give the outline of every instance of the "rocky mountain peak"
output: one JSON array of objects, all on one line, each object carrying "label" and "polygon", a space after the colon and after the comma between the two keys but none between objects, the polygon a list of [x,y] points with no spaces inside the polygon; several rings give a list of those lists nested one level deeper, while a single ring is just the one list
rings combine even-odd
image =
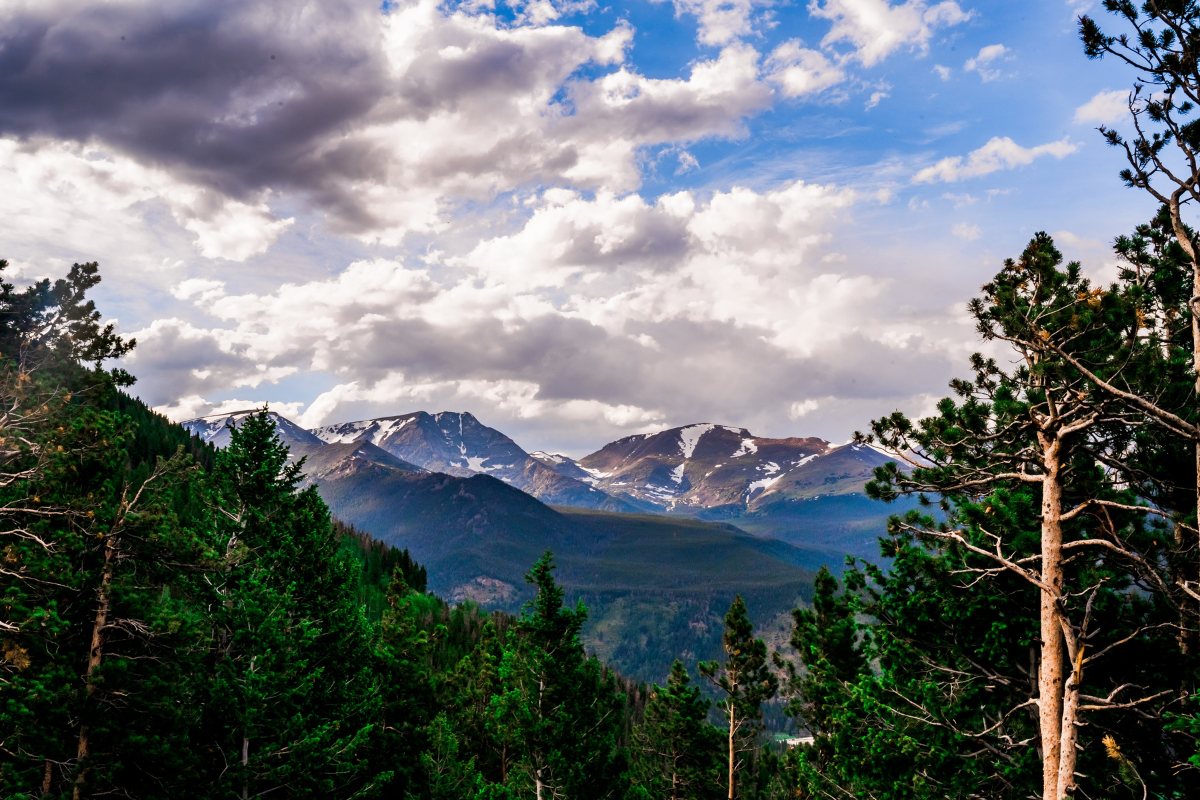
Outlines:
[{"label": "rocky mountain peak", "polygon": [[625,437],[578,461],[578,465],[598,488],[616,496],[646,503],[658,510],[695,512],[719,510],[731,514],[751,513],[764,503],[798,499],[803,495],[861,493],[863,485],[871,476],[871,469],[887,460],[871,449],[857,459],[833,456],[843,449],[815,437],[766,438],[754,436],[747,429],[710,423],[698,423],[655,433]]}]

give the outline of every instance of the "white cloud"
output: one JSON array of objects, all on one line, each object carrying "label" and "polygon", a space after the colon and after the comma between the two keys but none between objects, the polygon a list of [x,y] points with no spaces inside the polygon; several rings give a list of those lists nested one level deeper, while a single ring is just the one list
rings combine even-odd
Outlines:
[{"label": "white cloud", "polygon": [[803,417],[818,409],[821,405],[817,400],[807,399],[808,400],[793,402],[789,410],[789,418],[794,419],[798,419]]},{"label": "white cloud", "polygon": [[265,405],[272,411],[290,420],[298,422],[303,418],[301,410],[305,404],[301,402],[256,401],[232,399],[213,403],[197,395],[180,398],[173,404],[158,406],[153,409],[174,421],[180,422],[204,416],[210,416],[252,409],[260,409]]},{"label": "white cloud", "polygon": [[1008,60],[1012,58],[1011,49],[1007,48],[1002,44],[996,44],[982,47],[978,54],[964,63],[964,72],[977,71],[983,82],[989,82],[999,78],[1003,71],[991,65],[998,60],[1003,59]]},{"label": "white cloud", "polygon": [[932,71],[938,75],[943,82],[949,80],[951,73],[951,69],[944,66],[935,64]]},{"label": "white cloud", "polygon": [[[166,146],[150,134],[177,124],[175,118],[157,124],[162,105],[142,110],[140,117],[73,121],[74,127],[95,126],[99,143],[89,149],[39,139],[33,151],[50,150],[42,162],[72,160],[72,174],[90,172],[94,189],[140,217],[139,203],[165,202],[204,257],[244,260],[267,249],[294,221],[271,213],[271,203],[299,205],[322,213],[329,232],[391,246],[412,232],[444,232],[463,202],[485,202],[522,187],[564,184],[587,190],[628,191],[639,187],[644,148],[745,135],[744,119],[771,106],[777,85],[789,97],[816,91],[841,79],[839,71],[817,54],[771,61],[770,84],[760,72],[761,54],[737,39],[754,4],[700,2],[693,7],[709,22],[710,41],[725,44],[715,56],[696,61],[685,78],[648,78],[625,63],[634,30],[622,21],[598,37],[553,21],[590,3],[521,3],[515,22],[498,19],[489,5],[447,7],[438,0],[401,0],[386,14],[351,0],[328,0],[320,13],[346,22],[354,36],[296,31],[286,3],[254,14],[222,0],[209,12],[224,20],[218,31],[243,25],[245,35],[212,34],[227,59],[258,59],[258,48],[280,47],[290,65],[247,82],[245,71],[209,76],[212,85],[192,86],[187,76],[221,68],[208,51],[187,54],[199,63],[174,65],[175,83],[161,91],[182,103],[196,92],[194,107],[207,115],[190,136]],[[52,19],[57,38],[95,24],[96,3],[85,3]],[[125,10],[134,26],[179,12],[148,12],[149,3],[129,2]],[[101,153],[118,138],[149,138],[112,147],[121,157]],[[334,24],[319,14],[305,30]],[[86,115],[86,104],[68,104],[77,114]],[[150,80],[163,66],[145,66]],[[105,180],[127,188],[105,188]]]},{"label": "white cloud", "polygon": [[865,110],[869,110],[875,107],[884,99],[890,97],[890,93],[883,91],[876,91],[871,94],[869,99],[866,103],[864,107]]},{"label": "white cloud", "polygon": [[312,428],[337,419],[339,410],[356,403],[390,403],[410,399],[426,403],[433,401],[446,405],[472,399],[483,400],[496,413],[515,419],[555,419],[572,422],[603,422],[621,428],[652,425],[663,418],[662,412],[626,405],[614,405],[594,400],[575,399],[559,400],[539,399],[540,387],[537,383],[519,380],[452,380],[432,382],[407,381],[403,373],[391,373],[369,386],[364,387],[357,382],[339,385],[321,394],[300,419],[301,425]]},{"label": "white cloud", "polygon": [[854,47],[854,56],[866,66],[873,66],[899,47],[908,46],[923,54],[928,50],[928,42],[937,28],[959,24],[971,18],[973,12],[964,12],[956,2],[941,2],[931,6],[924,0],[908,0],[895,6],[886,0],[811,0],[808,7],[811,16],[832,20],[832,28],[822,41],[825,46],[845,42]]},{"label": "white cloud", "polygon": [[[303,409],[303,425],[423,408],[465,407],[501,420],[612,431],[666,424],[680,403],[679,386],[688,385],[688,415],[709,416],[733,398],[766,392],[786,409],[799,389],[839,397],[907,385],[918,371],[886,366],[888,359],[941,359],[910,319],[884,321],[888,281],[856,272],[845,255],[825,252],[831,226],[856,200],[855,192],[798,181],[768,192],[736,188],[702,201],[688,191],[664,195],[654,201],[602,192],[590,199],[562,190],[547,191],[518,231],[488,239],[437,268],[385,259],[358,260],[337,276],[290,284],[266,293],[231,293],[218,280],[190,279],[174,289],[213,319],[209,328],[170,318],[130,333],[140,340],[128,366],[144,377],[143,396],[179,415],[209,410],[200,399],[237,386],[260,387],[296,373],[324,373],[337,382]],[[695,382],[697,364],[726,373],[728,380]],[[842,377],[871,362],[872,380],[855,384]]]},{"label": "white cloud", "polygon": [[978,199],[967,193],[960,194],[944,193],[941,198],[953,201],[955,208],[960,208],[974,204]]},{"label": "white cloud", "polygon": [[690,153],[684,149],[679,149],[676,154],[679,164],[675,174],[679,175],[695,169],[699,168],[699,161]]},{"label": "white cloud", "polygon": [[19,238],[31,245],[37,240],[84,251],[119,249],[119,238],[139,234],[153,203],[161,203],[178,224],[193,234],[196,249],[206,258],[239,261],[265,251],[294,220],[274,217],[264,201],[249,203],[233,200],[205,188],[185,183],[163,170],[144,166],[129,157],[113,155],[96,144],[85,146],[55,140],[0,138],[0,180],[7,189],[0,197],[0,208],[7,223],[9,242]]},{"label": "white cloud", "polygon": [[1022,147],[1007,137],[994,137],[982,147],[968,154],[965,160],[962,156],[948,157],[939,161],[934,165],[921,170],[913,178],[914,183],[952,182],[984,175],[1000,170],[1032,163],[1035,158],[1047,155],[1060,159],[1077,150],[1078,146],[1065,137],[1061,140],[1029,148]]},{"label": "white cloud", "polygon": [[958,223],[953,228],[953,234],[968,241],[973,241],[979,238],[981,232],[979,226],[975,225],[968,225],[965,223]]},{"label": "white cloud", "polygon": [[784,96],[792,98],[819,92],[844,81],[846,77],[845,73],[822,53],[804,48],[799,40],[794,39],[784,42],[775,48],[765,62],[764,69],[768,81],[779,87]]},{"label": "white cloud", "polygon": [[674,0],[674,5],[677,15],[688,14],[695,16],[699,23],[697,39],[700,43],[710,45],[723,45],[754,32],[754,18],[759,9],[773,5],[773,0]]},{"label": "white cloud", "polygon": [[1077,123],[1097,122],[1103,124],[1111,124],[1121,121],[1129,115],[1128,101],[1129,91],[1117,90],[1119,91],[1103,91],[1098,93],[1086,103],[1076,109],[1073,120]]}]

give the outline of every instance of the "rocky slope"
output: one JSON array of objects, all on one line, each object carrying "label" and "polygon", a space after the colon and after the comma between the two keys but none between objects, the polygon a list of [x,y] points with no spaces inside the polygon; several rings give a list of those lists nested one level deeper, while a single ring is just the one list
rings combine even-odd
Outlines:
[{"label": "rocky slope", "polygon": [[[202,440],[220,448],[227,447],[231,440],[230,427],[245,417],[262,409],[254,408],[193,419],[181,423],[182,427],[190,432],[199,436]],[[268,412],[274,421],[280,438],[287,444],[320,445],[322,441],[305,429],[285,418],[273,412]]]},{"label": "rocky slope", "polygon": [[325,426],[311,430],[312,435],[327,443],[368,442],[403,460],[420,466],[427,470],[460,477],[483,474],[497,478],[547,503],[605,510],[628,511],[634,508],[575,476],[554,469],[524,451],[511,439],[496,429],[483,425],[470,413],[443,412],[434,414],[421,411],[403,415]]},{"label": "rocky slope", "polygon": [[575,463],[559,455],[556,468],[561,471],[573,465],[585,472],[596,487],[612,495],[649,505],[658,511],[738,516],[813,498],[862,493],[865,482],[871,478],[872,470],[889,459],[868,447],[851,444],[835,446],[819,438],[772,439],[753,436],[747,429],[711,424],[696,424],[651,434],[631,436],[612,443]]}]

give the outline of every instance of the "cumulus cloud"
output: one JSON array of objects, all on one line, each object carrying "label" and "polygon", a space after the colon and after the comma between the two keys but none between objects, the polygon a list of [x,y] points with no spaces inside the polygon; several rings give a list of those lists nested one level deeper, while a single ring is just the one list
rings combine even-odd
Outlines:
[{"label": "cumulus cloud", "polygon": [[920,170],[913,178],[914,183],[953,182],[989,174],[996,171],[1029,164],[1039,157],[1047,155],[1060,159],[1076,151],[1078,146],[1065,137],[1061,140],[1029,148],[1018,145],[1010,137],[994,137],[982,147],[969,153],[967,157],[957,156],[944,158],[932,166]]},{"label": "cumulus cloud", "polygon": [[926,0],[910,0],[894,6],[889,0],[810,0],[809,11],[812,16],[829,20],[834,24],[822,41],[825,46],[841,43],[849,44],[853,49],[853,56],[865,66],[873,66],[898,48],[907,46],[923,54],[928,50],[929,41],[936,29],[959,24],[971,18],[973,12],[964,12],[957,2],[941,2],[931,6]]},{"label": "cumulus cloud", "polygon": [[232,413],[245,410],[258,409],[267,406],[269,410],[298,423],[303,417],[302,410],[305,404],[301,402],[255,401],[232,399],[214,403],[196,395],[180,398],[172,404],[155,407],[154,410],[172,420],[182,422],[200,417]]},{"label": "cumulus cloud", "polygon": [[315,427],[327,422],[337,414],[357,405],[394,405],[405,400],[414,400],[425,404],[431,401],[452,405],[472,400],[483,400],[492,412],[518,419],[559,420],[569,422],[602,422],[614,427],[661,427],[662,412],[628,405],[616,405],[588,399],[547,400],[539,398],[541,387],[537,383],[519,380],[476,380],[408,381],[403,373],[392,372],[367,387],[355,382],[340,384],[318,396],[299,421],[305,427]]},{"label": "cumulus cloud", "polygon": [[231,199],[204,187],[182,181],[163,170],[144,166],[132,158],[108,153],[96,143],[84,144],[36,138],[22,141],[12,136],[0,138],[0,174],[7,189],[0,200],[9,228],[30,236],[61,242],[74,242],[80,250],[120,235],[114,228],[136,227],[143,217],[147,204],[160,203],[166,207],[177,223],[195,235],[195,247],[206,257],[240,261],[266,250],[295,220],[276,218],[265,204],[265,192],[246,202]]},{"label": "cumulus cloud", "polygon": [[[862,199],[889,200],[887,187],[860,190],[804,181],[638,196],[647,162],[695,170],[698,141],[745,136],[747,119],[785,98],[807,99],[849,83],[853,61],[870,66],[900,47],[924,51],[934,31],[968,17],[955,3],[832,0],[812,8],[834,24],[821,52],[791,38],[764,55],[752,47],[756,30],[770,23],[768,2],[681,0],[676,10],[698,17],[701,43],[713,46],[674,77],[647,77],[628,61],[634,31],[621,21],[593,35],[561,21],[594,3],[540,0],[510,4],[502,17],[491,4],[404,0],[384,5],[347,0],[300,4],[282,2],[48,0],[7,4],[0,39],[0,177],[13,190],[0,194],[7,225],[0,243],[23,270],[33,255],[56,268],[81,254],[118,255],[156,275],[152,291],[131,294],[123,332],[140,340],[128,361],[142,397],[175,418],[232,410],[282,396],[272,407],[307,424],[426,408],[472,409],[505,428],[538,425],[590,440],[694,420],[786,420],[798,408],[816,419],[883,398],[911,395],[944,369],[946,347],[927,318],[889,314],[896,284],[860,268],[830,238]],[[376,257],[406,238],[404,260]],[[808,410],[806,397],[839,398]],[[511,208],[488,203],[511,192]]]},{"label": "cumulus cloud", "polygon": [[688,14],[696,17],[699,24],[697,38],[700,43],[710,45],[722,45],[752,33],[756,16],[761,14],[761,9],[774,5],[773,0],[674,0],[674,6],[677,15]]},{"label": "cumulus cloud", "polygon": [[979,74],[983,82],[989,82],[998,78],[1002,75],[1002,71],[993,64],[997,61],[1011,58],[1012,51],[1001,43],[982,47],[978,54],[964,63],[964,71],[970,72],[974,71]]},{"label": "cumulus cloud", "polygon": [[847,78],[844,71],[820,52],[805,48],[799,40],[792,39],[776,47],[766,60],[764,67],[768,81],[777,86],[785,97],[793,98],[816,93],[842,82]]},{"label": "cumulus cloud", "polygon": [[1129,113],[1128,102],[1129,92],[1124,90],[1099,92],[1086,103],[1075,110],[1074,121],[1080,123],[1097,122],[1103,124],[1113,124],[1126,118]]},{"label": "cumulus cloud", "polygon": [[[307,406],[300,420],[308,425],[429,407],[474,410],[491,420],[603,431],[612,436],[690,418],[723,417],[746,397],[786,418],[799,396],[893,396],[915,386],[915,374],[945,360],[939,347],[921,344],[921,331],[907,322],[882,323],[887,281],[847,270],[844,258],[824,259],[829,228],[857,199],[853,191],[797,181],[768,192],[737,188],[704,199],[686,191],[653,199],[602,192],[591,198],[560,190],[546,191],[526,223],[510,234],[492,237],[436,268],[381,258],[358,261],[335,277],[288,284],[267,293],[231,293],[218,281],[192,278],[175,289],[213,320],[207,328],[171,318],[132,332],[141,342],[129,365],[146,378],[141,394],[174,414],[194,413],[203,398],[237,385],[262,387],[296,371],[325,373],[337,382]],[[699,373],[723,375],[722,381],[696,380]],[[856,371],[866,363],[874,364],[866,381]]]},{"label": "cumulus cloud", "polygon": [[[742,118],[770,106],[772,91],[759,77],[759,53],[733,40],[713,58],[695,63],[686,78],[650,79],[623,65],[633,30],[621,22],[599,37],[553,21],[564,6],[523,5],[517,23],[504,24],[486,10],[447,9],[434,0],[411,0],[389,5],[389,14],[355,0],[303,4],[189,0],[164,6],[144,0],[116,4],[97,2],[26,3],[9,10],[0,42],[0,135],[37,136],[84,145],[100,141],[107,150],[174,177],[173,210],[206,256],[241,259],[263,250],[289,223],[272,217],[266,204],[272,194],[294,194],[324,215],[331,231],[394,245],[409,232],[444,230],[448,211],[462,200],[483,200],[530,183],[626,191],[639,185],[638,151],[647,146],[742,134]],[[602,68],[592,77],[580,73],[588,66]]]}]

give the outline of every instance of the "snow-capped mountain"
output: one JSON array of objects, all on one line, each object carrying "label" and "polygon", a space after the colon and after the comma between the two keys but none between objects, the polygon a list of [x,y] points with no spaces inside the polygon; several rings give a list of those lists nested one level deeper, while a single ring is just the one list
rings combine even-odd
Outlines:
[{"label": "snow-capped mountain", "polygon": [[541,451],[534,451],[529,454],[535,460],[558,473],[591,484],[593,480],[592,476],[580,467],[573,459],[561,454],[552,454]]},{"label": "snow-capped mountain", "polygon": [[[486,473],[549,504],[618,511],[701,513],[732,516],[771,513],[799,500],[861,494],[874,468],[890,460],[871,448],[852,444],[834,446],[819,437],[773,439],[753,436],[747,429],[706,423],[623,438],[578,461],[561,454],[526,452],[510,438],[466,412],[421,412],[306,429],[272,412],[280,436],[299,454],[307,455],[311,470],[334,469],[339,472],[370,464],[463,477]],[[219,448],[230,443],[229,425],[255,411],[251,409],[187,421],[183,426]]]},{"label": "snow-capped mountain", "polygon": [[[197,435],[205,442],[220,448],[227,447],[231,440],[230,423],[236,424],[246,417],[261,410],[254,408],[184,421],[181,425],[190,432]],[[305,429],[285,418],[273,412],[267,412],[274,421],[280,438],[289,445],[302,444],[321,444],[321,440]]]},{"label": "snow-capped mountain", "polygon": [[331,425],[313,429],[310,433],[329,444],[368,441],[396,457],[431,471],[462,477],[483,473],[493,476],[536,497],[545,503],[614,510],[630,510],[628,506],[578,478],[559,471],[527,453],[502,432],[482,424],[470,413],[444,412],[433,414],[421,411],[403,415]]},{"label": "snow-capped mountain", "polygon": [[874,468],[890,460],[870,448],[852,444],[837,446],[818,438],[771,439],[753,436],[747,429],[704,423],[628,437],[612,443],[573,464],[586,473],[594,486],[617,497],[625,496],[665,511],[725,510],[731,513],[755,512],[780,502],[825,496],[861,493]]}]

